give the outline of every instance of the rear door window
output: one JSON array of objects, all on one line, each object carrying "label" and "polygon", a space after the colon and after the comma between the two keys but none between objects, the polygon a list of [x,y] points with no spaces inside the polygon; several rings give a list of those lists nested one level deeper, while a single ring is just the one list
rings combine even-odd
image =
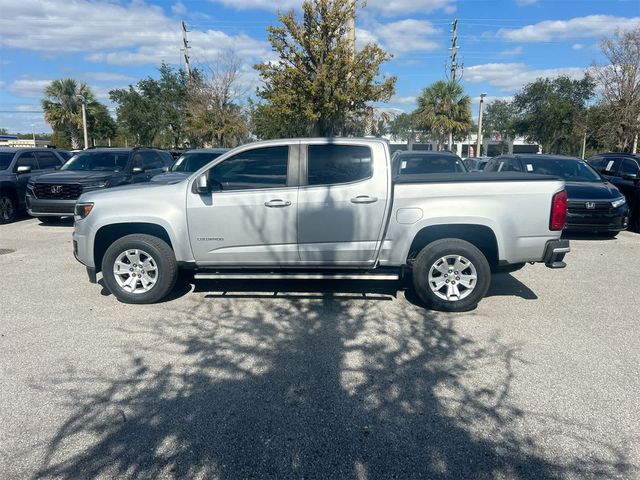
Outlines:
[{"label": "rear door window", "polygon": [[639,168],[638,164],[635,160],[631,159],[623,159],[620,169],[620,176],[629,175],[639,175]]},{"label": "rear door window", "polygon": [[27,166],[31,167],[32,170],[38,170],[39,168],[34,152],[25,152],[21,153],[16,163],[16,167]]},{"label": "rear door window", "polygon": [[308,145],[308,163],[307,168],[308,174],[307,185],[327,185],[348,183],[360,181],[371,177],[373,173],[372,156],[370,147],[350,145]]}]

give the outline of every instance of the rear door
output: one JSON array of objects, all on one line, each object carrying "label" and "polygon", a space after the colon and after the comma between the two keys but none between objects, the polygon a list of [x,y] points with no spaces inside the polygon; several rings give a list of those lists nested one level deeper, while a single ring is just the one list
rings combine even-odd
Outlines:
[{"label": "rear door", "polygon": [[351,141],[343,143],[336,141],[302,145],[302,158],[301,185],[298,192],[298,242],[301,261],[306,264],[347,265],[370,265],[375,262],[381,239],[385,220],[390,185],[387,154],[383,144],[365,143],[359,145]]},{"label": "rear door", "polygon": [[[14,172],[17,178],[17,186],[19,201],[22,205],[25,201],[26,186],[30,178],[41,174],[40,168],[34,151],[26,151],[19,154],[17,161],[15,163]],[[18,167],[22,166],[28,166],[32,170],[28,173],[17,173]]]},{"label": "rear door", "polygon": [[247,149],[221,161],[208,170],[209,183],[214,187],[214,192],[204,195],[194,193],[192,186],[198,175],[191,182],[187,197],[187,215],[190,240],[194,257],[199,265],[259,266],[299,264],[300,260],[297,248],[297,196],[299,147],[297,143],[257,147]]},{"label": "rear door", "polygon": [[[637,179],[640,178],[640,166],[636,160],[632,158],[623,158],[620,164],[620,167],[616,176],[609,179],[625,196],[630,207],[633,212],[636,212],[638,207],[637,203],[640,190],[640,185]],[[636,180],[635,180],[628,176],[636,175]]]}]

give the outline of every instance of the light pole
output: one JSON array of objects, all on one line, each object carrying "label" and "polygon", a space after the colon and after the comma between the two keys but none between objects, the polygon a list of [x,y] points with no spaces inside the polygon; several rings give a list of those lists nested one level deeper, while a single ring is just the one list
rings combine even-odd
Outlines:
[{"label": "light pole", "polygon": [[83,121],[84,143],[84,149],[88,149],[88,136],[87,129],[86,108],[86,100],[84,96],[80,94],[76,94],[77,98],[81,99],[82,103],[82,113]]},{"label": "light pole", "polygon": [[36,146],[35,128],[35,124],[31,124],[32,128],[32,135],[34,147]]},{"label": "light pole", "polygon": [[483,109],[484,97],[488,94],[484,93],[480,94],[479,110],[478,125],[477,146],[477,150],[476,157],[481,156],[481,150],[483,134],[482,131],[482,127]]}]

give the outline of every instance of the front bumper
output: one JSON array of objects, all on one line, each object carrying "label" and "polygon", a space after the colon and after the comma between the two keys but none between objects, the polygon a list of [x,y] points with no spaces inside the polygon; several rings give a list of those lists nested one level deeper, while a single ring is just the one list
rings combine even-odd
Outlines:
[{"label": "front bumper", "polygon": [[629,209],[626,204],[606,212],[596,212],[574,211],[570,208],[567,213],[567,220],[566,231],[581,232],[617,232],[627,229],[629,221]]},{"label": "front bumper", "polygon": [[552,240],[547,242],[545,249],[543,260],[545,264],[548,268],[562,268],[566,267],[566,263],[563,260],[567,252],[570,252],[570,244],[568,240],[558,239],[560,240]]},{"label": "front bumper", "polygon": [[73,216],[76,200],[63,200],[43,199],[39,199],[27,194],[26,199],[27,210],[30,215],[35,217],[46,216]]}]

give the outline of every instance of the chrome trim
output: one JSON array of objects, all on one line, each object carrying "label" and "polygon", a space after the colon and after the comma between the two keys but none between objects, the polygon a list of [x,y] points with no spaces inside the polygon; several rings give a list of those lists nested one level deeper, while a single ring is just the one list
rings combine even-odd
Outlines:
[{"label": "chrome trim", "polygon": [[326,279],[337,280],[373,280],[386,281],[399,280],[399,274],[301,274],[297,273],[285,274],[280,273],[278,274],[253,274],[231,273],[196,273],[194,276],[195,279],[210,279],[241,280],[247,279],[256,280],[285,279],[312,280],[322,280]]}]

